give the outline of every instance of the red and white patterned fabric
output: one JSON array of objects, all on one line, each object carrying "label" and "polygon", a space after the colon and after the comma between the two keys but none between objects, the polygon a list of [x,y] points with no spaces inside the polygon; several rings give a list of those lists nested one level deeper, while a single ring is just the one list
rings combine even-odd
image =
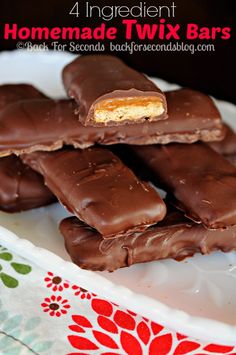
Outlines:
[{"label": "red and white patterned fabric", "polygon": [[0,354],[27,354],[31,351],[36,354],[81,355],[175,355],[193,354],[197,355],[216,354],[236,355],[236,347],[206,343],[200,341],[175,332],[121,307],[80,287],[79,282],[75,285],[55,274],[49,271],[47,272],[3,247],[0,254]]}]

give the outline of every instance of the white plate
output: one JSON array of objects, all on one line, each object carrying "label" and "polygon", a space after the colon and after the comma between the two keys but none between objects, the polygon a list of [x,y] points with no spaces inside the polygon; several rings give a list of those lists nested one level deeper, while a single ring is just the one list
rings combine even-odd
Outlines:
[{"label": "white plate", "polygon": [[[0,243],[36,263],[42,267],[60,274],[64,277],[127,308],[139,313],[170,328],[200,339],[230,345],[236,345],[236,253],[223,254],[219,252],[208,256],[197,255],[183,262],[168,260],[137,265],[111,273],[98,273],[82,270],[70,262],[63,245],[63,240],[57,229],[58,221],[67,215],[64,209],[57,204],[49,207],[12,215],[0,212]],[[43,52],[35,53],[17,51],[1,53],[0,58],[0,83],[7,83],[26,82],[34,84],[50,96],[55,97],[65,96],[62,85],[60,74],[62,67],[72,59],[73,55],[61,52]],[[236,107],[230,103],[216,101],[223,115],[224,119],[236,128]],[[174,88],[178,85],[171,85],[161,80],[156,80],[158,84],[163,90]]]}]

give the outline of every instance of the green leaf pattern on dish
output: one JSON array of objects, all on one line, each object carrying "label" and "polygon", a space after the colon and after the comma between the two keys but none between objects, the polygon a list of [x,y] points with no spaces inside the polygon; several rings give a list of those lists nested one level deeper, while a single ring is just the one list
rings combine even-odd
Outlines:
[{"label": "green leaf pattern on dish", "polygon": [[14,278],[14,276],[4,272],[4,262],[10,263],[10,265],[13,271],[14,272],[18,274],[25,275],[29,274],[32,270],[31,266],[13,261],[13,255],[5,248],[1,246],[0,247],[0,279],[4,285],[5,286],[9,288],[16,288],[19,284],[19,282],[15,276]]}]

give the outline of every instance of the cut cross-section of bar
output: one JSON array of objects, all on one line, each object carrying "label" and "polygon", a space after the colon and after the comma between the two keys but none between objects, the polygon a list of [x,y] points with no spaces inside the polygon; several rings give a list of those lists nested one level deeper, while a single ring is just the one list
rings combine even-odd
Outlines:
[{"label": "cut cross-section of bar", "polygon": [[123,121],[130,121],[134,123],[138,122],[143,119],[143,121],[146,120],[152,121],[156,117],[161,115],[164,111],[163,105],[161,99],[157,98],[151,96],[149,97],[132,97],[112,99],[107,99],[99,101],[98,103],[94,105],[94,119],[96,123],[100,123],[105,124],[110,121],[114,122],[119,123]]},{"label": "cut cross-section of bar", "polygon": [[102,126],[98,127],[90,126],[84,126],[79,122],[78,115],[74,113],[77,104],[71,100],[51,100],[43,99],[22,101],[12,104],[0,113],[0,156],[8,155],[12,153],[17,154],[28,153],[39,150],[44,150],[49,151],[61,148],[64,144],[83,149],[96,144],[110,145],[120,143],[142,145],[153,144],[157,143],[162,144],[166,144],[171,142],[186,143],[192,143],[200,140],[209,142],[224,139],[224,132],[220,114],[213,102],[208,96],[193,90],[185,89],[171,91],[166,93],[169,115],[168,119],[151,122],[145,122],[137,124],[129,124],[117,126]]},{"label": "cut cross-section of bar", "polygon": [[155,84],[142,74],[129,67],[116,57],[107,55],[90,55],[78,57],[64,68],[62,76],[65,88],[71,98],[75,99],[78,105],[79,120],[82,124],[94,126],[99,125],[108,126],[127,124],[134,124],[147,121],[153,121],[162,120],[167,118],[167,111],[165,95]]}]

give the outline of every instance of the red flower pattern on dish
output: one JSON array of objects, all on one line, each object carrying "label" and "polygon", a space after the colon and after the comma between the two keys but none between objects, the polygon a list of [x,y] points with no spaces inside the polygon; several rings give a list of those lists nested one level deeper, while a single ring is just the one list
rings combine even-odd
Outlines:
[{"label": "red flower pattern on dish", "polygon": [[117,354],[128,355],[183,355],[191,354],[193,355],[220,354],[223,350],[224,354],[233,355],[231,352],[235,347],[227,347],[214,344],[202,345],[198,342],[190,339],[186,336],[178,333],[172,333],[166,328],[158,324],[138,315],[131,311],[127,310],[122,310],[117,306],[112,303],[102,299],[96,298],[92,298],[91,303],[92,310],[97,314],[96,323],[92,324],[85,316],[74,315],[72,318],[75,323],[68,328],[75,333],[68,336],[68,340],[73,347],[82,352],[76,352],[72,355],[82,355],[86,350],[86,355],[93,354],[95,350],[101,349],[99,354],[106,355],[113,355]]},{"label": "red flower pattern on dish", "polygon": [[44,312],[49,312],[47,313],[51,316],[61,317],[59,316],[66,314],[68,310],[71,306],[69,304],[67,299],[63,299],[61,296],[57,296],[53,295],[51,297],[47,297],[45,298],[43,303],[41,303],[41,307],[42,307]]},{"label": "red flower pattern on dish", "polygon": [[[97,351],[102,355],[142,355],[146,354],[151,355],[183,355],[187,354],[198,355],[223,354],[232,355],[236,355],[236,347],[213,344],[202,344],[182,334],[172,332],[168,329],[143,317],[138,316],[137,314],[129,310],[121,310],[117,304],[98,298],[95,294],[73,284],[74,295],[84,299],[90,300],[92,321],[88,319],[83,315],[73,315],[72,319],[74,323],[68,327],[73,333],[67,336],[71,346],[77,350],[67,355],[86,355],[93,354]],[[44,312],[48,312],[49,315],[59,317],[67,312],[71,307],[67,299],[63,299],[59,296],[52,295],[51,297],[46,297],[41,305]],[[44,280],[47,284],[47,287],[62,292],[69,288],[69,282],[62,280],[59,276],[55,276],[52,272],[48,272]],[[96,313],[96,323],[94,320],[94,316],[93,312]]]},{"label": "red flower pattern on dish", "polygon": [[75,292],[74,294],[75,296],[79,296],[81,299],[85,299],[90,300],[92,297],[97,296],[95,294],[90,292],[83,288],[76,285],[73,285],[72,288]]},{"label": "red flower pattern on dish", "polygon": [[45,276],[44,280],[47,285],[47,288],[51,288],[54,292],[60,291],[61,292],[65,289],[69,288],[69,282],[65,281],[59,276],[55,275],[51,272],[48,272],[46,278]]}]

